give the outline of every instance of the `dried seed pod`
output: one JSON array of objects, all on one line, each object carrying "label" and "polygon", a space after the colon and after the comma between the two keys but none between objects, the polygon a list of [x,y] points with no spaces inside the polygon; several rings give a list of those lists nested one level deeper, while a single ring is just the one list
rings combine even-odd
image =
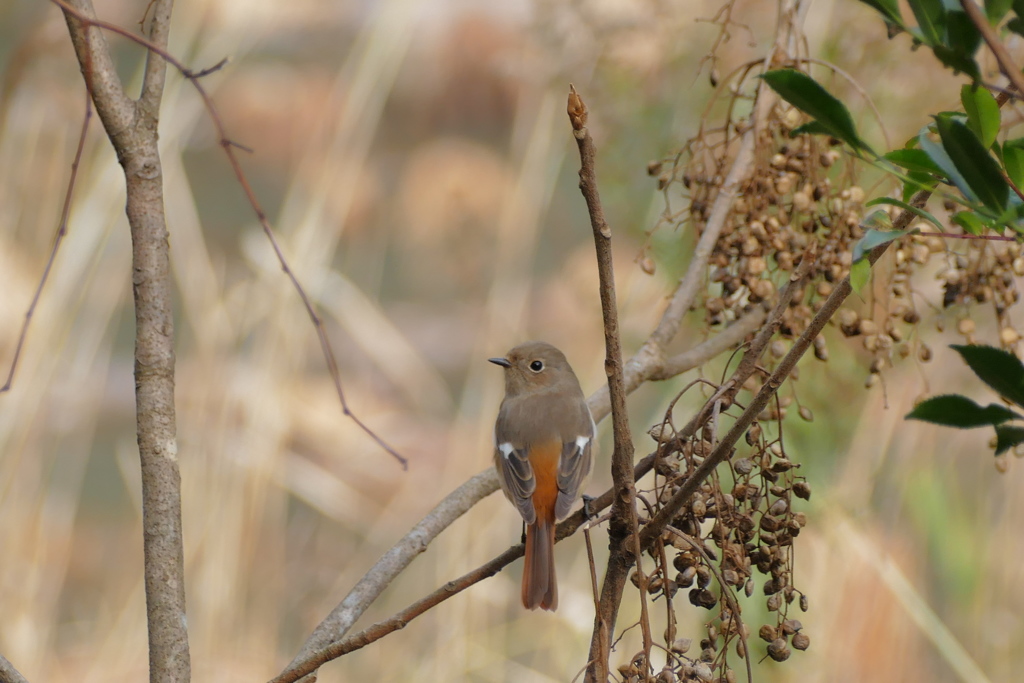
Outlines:
[{"label": "dried seed pod", "polygon": [[707,512],[707,508],[705,504],[702,499],[697,498],[691,505],[691,509],[694,516],[702,520],[705,516]]},{"label": "dried seed pod", "polygon": [[793,648],[802,651],[807,650],[810,644],[810,639],[808,635],[802,631],[793,635],[792,640],[791,638]]},{"label": "dried seed pod", "polygon": [[744,593],[747,598],[751,597],[753,593],[755,588],[755,584],[752,578],[748,578],[744,586]]},{"label": "dried seed pod", "polygon": [[742,475],[747,475],[753,470],[754,464],[749,458],[743,458],[733,462],[733,468],[736,473]]},{"label": "dried seed pod", "polygon": [[769,515],[780,516],[784,514],[788,509],[788,503],[783,499],[779,499],[774,502],[769,508]]},{"label": "dried seed pod", "polygon": [[814,418],[811,410],[806,406],[801,406],[799,410],[799,414],[802,419],[807,422],[812,422]]},{"label": "dried seed pod", "polygon": [[768,624],[763,624],[759,630],[759,637],[766,642],[773,642],[778,636],[775,628]]},{"label": "dried seed pod", "polygon": [[782,624],[782,633],[785,635],[791,635],[801,630],[803,627],[802,623],[796,619],[787,619]]},{"label": "dried seed pod", "polygon": [[918,357],[921,362],[929,362],[932,358],[932,352],[930,348],[926,344],[922,343],[918,350]]},{"label": "dried seed pod", "polygon": [[685,588],[689,588],[694,582],[696,575],[696,567],[691,566],[678,573],[675,579],[675,583],[680,587]]},{"label": "dried seed pod", "polygon": [[778,530],[780,526],[779,520],[771,515],[763,515],[759,525],[762,530],[769,532],[774,532]]},{"label": "dried seed pod", "polygon": [[699,662],[693,666],[693,675],[698,680],[706,683],[712,681],[712,672],[707,663]]},{"label": "dried seed pod", "polygon": [[777,611],[781,605],[782,597],[780,593],[775,593],[769,597],[766,604],[768,611]]},{"label": "dried seed pod", "polygon": [[795,467],[794,463],[785,458],[781,458],[773,462],[771,466],[771,470],[776,473],[784,473]]},{"label": "dried seed pod", "polygon": [[647,171],[648,175],[652,176],[656,176],[660,174],[662,169],[662,161],[650,161],[647,165]]},{"label": "dried seed pod", "polygon": [[688,638],[677,638],[672,644],[671,651],[676,654],[684,654],[689,651],[692,644],[692,639]]},{"label": "dried seed pod", "polygon": [[1005,327],[1000,330],[1000,342],[1005,346],[1011,346],[1017,343],[1021,338],[1019,333],[1013,327]]},{"label": "dried seed pod", "polygon": [[696,568],[697,582],[698,587],[703,589],[708,587],[711,582],[712,575],[708,567],[701,565]]},{"label": "dried seed pod", "polygon": [[973,320],[969,318],[965,318],[958,321],[957,329],[960,334],[964,336],[969,336],[974,334],[976,330],[976,326]]},{"label": "dried seed pod", "polygon": [[762,429],[759,423],[755,421],[748,429],[745,435],[746,442],[751,446],[753,446],[759,442],[762,431]]},{"label": "dried seed pod", "polygon": [[644,273],[648,275],[652,275],[655,273],[656,267],[654,260],[650,256],[645,256],[639,260],[639,265],[641,269]]},{"label": "dried seed pod", "polygon": [[787,660],[790,656],[791,652],[785,639],[781,638],[778,638],[768,645],[767,650],[768,655],[775,661],[780,662]]},{"label": "dried seed pod", "polygon": [[802,593],[799,600],[799,605],[802,612],[807,612],[809,608],[809,600],[807,596]]}]

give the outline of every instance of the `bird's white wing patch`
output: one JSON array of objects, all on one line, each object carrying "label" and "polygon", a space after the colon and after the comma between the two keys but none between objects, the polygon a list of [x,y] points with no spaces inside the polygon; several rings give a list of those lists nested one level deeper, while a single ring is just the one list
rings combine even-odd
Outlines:
[{"label": "bird's white wing patch", "polygon": [[514,446],[509,442],[505,442],[497,445],[497,449],[502,453],[503,457],[507,460],[511,457],[512,454],[515,450]]}]

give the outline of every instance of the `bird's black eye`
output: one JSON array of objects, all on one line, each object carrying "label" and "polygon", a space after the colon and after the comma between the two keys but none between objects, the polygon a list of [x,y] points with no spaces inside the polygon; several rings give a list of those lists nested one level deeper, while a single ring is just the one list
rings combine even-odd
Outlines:
[{"label": "bird's black eye", "polygon": [[544,369],[544,365],[542,361],[539,360],[535,360],[530,363],[530,369],[534,372],[540,373]]}]

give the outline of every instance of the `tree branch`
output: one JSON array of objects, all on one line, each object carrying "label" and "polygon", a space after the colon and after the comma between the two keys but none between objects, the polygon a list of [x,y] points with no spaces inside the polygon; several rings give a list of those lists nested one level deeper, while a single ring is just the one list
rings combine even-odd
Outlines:
[{"label": "tree branch", "polygon": [[[605,370],[608,380],[614,440],[611,468],[614,490],[609,531],[610,554],[595,620],[586,681],[607,681],[611,639],[621,599],[621,583],[632,562],[623,557],[629,552],[622,541],[638,533],[638,520],[636,508],[633,463],[634,448],[628,418],[617,310],[611,248],[611,231],[605,219],[597,185],[595,165],[596,149],[587,127],[587,107],[571,84],[567,110],[580,154],[579,186],[588,209],[596,250],[606,350]],[[645,646],[649,649],[651,640],[645,602],[641,601],[642,619]]]},{"label": "tree branch", "polygon": [[[158,113],[166,66],[162,59],[149,58],[142,101],[134,102],[123,91],[102,33],[88,20],[96,17],[90,0],[73,0],[72,11],[65,9],[65,17],[87,87],[124,171],[126,184],[126,210],[132,238],[132,278],[136,317],[135,366],[137,429],[142,478],[145,579],[149,641],[150,681],[186,683],[191,678],[186,616],[180,480],[176,434],[174,396],[174,334],[168,236],[164,212],[161,162],[158,147]],[[165,50],[173,1],[154,0],[150,34],[152,43]]]},{"label": "tree branch", "polygon": [[28,683],[27,679],[23,677],[13,665],[4,657],[0,654],[0,683]]}]

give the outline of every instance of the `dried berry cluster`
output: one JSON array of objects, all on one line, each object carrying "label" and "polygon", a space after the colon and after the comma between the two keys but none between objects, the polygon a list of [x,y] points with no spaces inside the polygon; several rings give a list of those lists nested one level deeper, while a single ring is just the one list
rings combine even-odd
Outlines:
[{"label": "dried berry cluster", "polygon": [[[758,591],[765,596],[767,609],[776,619],[760,628],[761,638],[771,634],[766,654],[777,661],[785,661],[793,649],[805,650],[811,642],[798,620],[788,617],[793,601],[806,612],[809,599],[793,586],[793,540],[807,523],[804,513],[792,510],[796,499],[809,499],[811,490],[805,479],[797,475],[798,467],[787,458],[780,439],[768,440],[757,422],[747,433],[748,454],[732,460],[731,476],[715,475],[702,485],[649,553],[655,567],[646,578],[646,591],[655,599],[664,598],[671,603],[680,589],[685,590],[689,604],[713,611],[696,657],[688,655],[692,641],[676,637],[674,615],[665,632],[666,647],[673,654],[660,676],[675,676],[664,680],[727,681],[737,680],[729,650],[744,658],[750,631],[742,617],[739,592],[749,598]],[[655,489],[642,495],[651,510],[670,499],[713,449],[709,430],[703,437],[679,441],[668,426],[660,425],[651,432],[658,444]],[[635,660],[620,669],[626,680],[639,680],[643,669]],[[633,580],[638,586],[642,579],[634,572]]]}]

